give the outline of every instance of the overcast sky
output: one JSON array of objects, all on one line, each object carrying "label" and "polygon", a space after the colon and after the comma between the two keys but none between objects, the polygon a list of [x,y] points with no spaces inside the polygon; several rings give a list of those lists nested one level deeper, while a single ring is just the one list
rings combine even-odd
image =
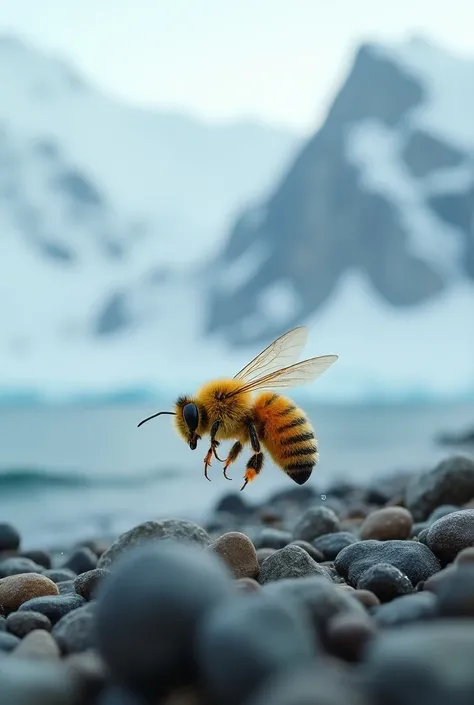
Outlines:
[{"label": "overcast sky", "polygon": [[473,51],[474,4],[469,0],[398,0],[391,2],[376,0],[132,0],[0,0],[0,30],[18,34],[42,47],[55,50],[72,59],[78,68],[102,88],[139,104],[183,110],[211,120],[253,117],[289,126],[301,132],[310,130],[320,120],[350,61],[357,43],[368,38],[397,39],[414,32],[427,34],[460,54]]}]

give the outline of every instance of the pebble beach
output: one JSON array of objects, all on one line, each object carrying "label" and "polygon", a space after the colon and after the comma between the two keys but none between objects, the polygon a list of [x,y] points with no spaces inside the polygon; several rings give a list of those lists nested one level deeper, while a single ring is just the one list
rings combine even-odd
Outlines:
[{"label": "pebble beach", "polygon": [[368,486],[340,482],[321,495],[309,485],[284,489],[255,505],[245,493],[223,494],[202,526],[178,517],[146,520],[112,539],[99,536],[53,553],[40,548],[23,551],[21,534],[12,523],[0,523],[0,704],[5,705],[440,705],[467,705],[474,702],[474,457],[454,454],[426,471],[380,479]]}]

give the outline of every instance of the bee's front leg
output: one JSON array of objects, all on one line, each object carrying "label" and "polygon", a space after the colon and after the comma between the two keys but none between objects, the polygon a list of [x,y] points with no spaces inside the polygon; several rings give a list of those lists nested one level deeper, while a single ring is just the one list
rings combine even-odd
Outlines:
[{"label": "bee's front leg", "polygon": [[218,456],[215,449],[220,443],[214,439],[220,425],[220,421],[216,420],[212,425],[210,433],[211,445],[205,457],[204,464],[204,474],[206,478],[210,481],[207,473],[208,469],[211,465],[211,459],[213,454],[218,460],[222,462]]}]

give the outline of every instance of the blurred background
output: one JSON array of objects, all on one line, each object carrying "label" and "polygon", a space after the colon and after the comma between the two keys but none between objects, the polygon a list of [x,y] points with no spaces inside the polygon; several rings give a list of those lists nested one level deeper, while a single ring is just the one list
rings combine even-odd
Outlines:
[{"label": "blurred background", "polygon": [[[293,392],[313,420],[320,443],[320,464],[311,481],[322,491],[341,478],[370,483],[385,474],[425,469],[452,451],[473,452],[474,428],[474,51],[471,39],[474,10],[463,0],[434,5],[428,0],[403,0],[383,6],[375,0],[242,0],[231,4],[213,0],[139,0],[129,3],[58,0],[0,1],[0,521],[13,521],[29,545],[47,545],[123,530],[139,521],[159,516],[203,517],[222,494],[239,489],[246,459],[232,466],[233,486],[213,462],[210,484],[202,476],[206,442],[193,453],[175,434],[167,415],[137,430],[137,423],[215,375],[232,376],[274,338],[295,325],[308,324],[311,336],[304,356],[338,353],[339,361],[313,385]],[[262,475],[245,490],[248,501],[259,501],[276,489],[295,487],[269,460]]]}]

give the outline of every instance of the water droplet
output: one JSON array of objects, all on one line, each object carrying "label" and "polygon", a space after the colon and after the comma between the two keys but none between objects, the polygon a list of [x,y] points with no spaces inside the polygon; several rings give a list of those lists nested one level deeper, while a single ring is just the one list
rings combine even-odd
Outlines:
[{"label": "water droplet", "polygon": [[326,496],[327,495],[323,494],[322,493],[321,498],[323,501],[326,500]]}]

